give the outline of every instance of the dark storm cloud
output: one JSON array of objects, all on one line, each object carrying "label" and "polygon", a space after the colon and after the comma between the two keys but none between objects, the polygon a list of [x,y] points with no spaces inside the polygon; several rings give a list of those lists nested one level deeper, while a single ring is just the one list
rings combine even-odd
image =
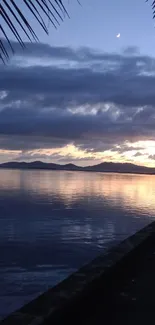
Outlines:
[{"label": "dark storm cloud", "polygon": [[[120,60],[122,56],[123,55],[117,54],[110,54],[106,52],[100,52],[94,49],[90,49],[86,47],[75,49],[68,47],[63,46],[63,47],[59,46],[55,47],[56,46],[51,46],[47,44],[39,43],[25,43],[26,47],[23,52],[23,50],[19,44],[14,41],[12,41],[12,45],[14,49],[16,55],[16,59],[17,57],[28,58],[40,58],[38,59],[44,58],[49,59],[64,60],[68,61],[85,62],[91,62],[96,61],[96,62],[104,60],[109,61],[109,60],[115,62]],[[123,53],[126,55],[139,54],[137,48],[133,47],[129,47],[124,49]],[[4,39],[3,42],[9,52],[9,48],[7,43]],[[147,56],[143,58],[146,60]]]},{"label": "dark storm cloud", "polygon": [[[88,49],[78,50],[84,55],[75,53],[70,49],[56,48],[54,58],[58,57],[57,62],[59,62],[60,54],[65,61],[68,52],[73,53],[68,55],[68,60],[73,56],[78,63],[78,66],[66,69],[56,66],[35,66],[23,67],[11,65],[6,68],[1,65],[0,82],[0,89],[8,91],[8,96],[4,99],[4,103],[13,100],[28,100],[34,104],[41,106],[50,106],[63,107],[72,103],[77,104],[94,104],[104,102],[112,102],[118,105],[130,106],[151,105],[155,105],[155,94],[154,90],[155,80],[155,76],[145,74],[155,73],[155,60],[151,58],[143,56],[128,56],[113,54],[95,53]],[[80,64],[83,60],[87,62],[87,68]],[[99,69],[95,70],[95,62],[98,62]],[[47,46],[45,44],[45,54]],[[44,45],[40,46],[44,49]]]},{"label": "dark storm cloud", "polygon": [[[138,54],[137,49],[129,48],[119,55],[115,54],[102,53],[85,48],[76,50],[70,48],[56,47],[52,48],[48,45],[40,44],[30,44],[25,52],[19,50],[18,46],[14,43],[18,55],[14,58],[8,66],[0,65],[0,147],[6,149],[29,149],[61,147],[69,143],[73,143],[83,150],[95,152],[106,150],[116,150],[116,145],[120,145],[127,140],[132,141],[146,139],[154,139],[155,133],[155,59],[150,57]],[[65,67],[60,64],[60,60],[70,63],[74,61],[74,63]],[[36,67],[30,59],[41,59]],[[18,63],[23,61],[27,59],[27,65],[23,66]],[[49,66],[44,66],[44,62],[49,62]],[[121,147],[121,151],[126,151],[125,147]],[[91,109],[97,110],[92,114]],[[83,111],[79,107],[83,107]]]},{"label": "dark storm cloud", "polygon": [[38,149],[45,148],[43,149],[54,148],[59,148],[63,147],[69,143],[69,141],[68,139],[58,138],[53,138],[46,136],[47,137],[42,136],[38,136],[32,135],[27,134],[26,136],[20,135],[22,134],[16,135],[11,135],[11,138],[7,133],[6,135],[2,134],[0,136],[0,149],[7,150],[21,150],[21,149],[25,151],[29,150]]},{"label": "dark storm cloud", "polygon": [[[125,121],[123,122],[118,121],[113,122],[110,116],[109,112],[102,112],[102,114],[90,115],[73,114],[63,110],[55,110],[51,111],[32,109],[19,109],[7,108],[0,112],[0,147],[4,149],[14,149],[18,150],[23,149],[51,148],[60,147],[73,142],[81,149],[94,152],[102,151],[111,149],[114,151],[128,151],[125,146],[120,149],[115,149],[113,145],[120,144],[127,139],[131,141],[134,140],[148,139],[148,124],[140,125]],[[154,125],[149,125],[149,136],[154,135]]]}]

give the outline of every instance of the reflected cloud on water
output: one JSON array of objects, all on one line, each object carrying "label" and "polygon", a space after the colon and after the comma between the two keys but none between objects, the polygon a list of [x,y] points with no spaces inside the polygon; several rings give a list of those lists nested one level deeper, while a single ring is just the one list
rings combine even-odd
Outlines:
[{"label": "reflected cloud on water", "polygon": [[155,214],[155,176],[95,173],[85,172],[20,170],[0,170],[0,296],[0,314],[5,314],[10,312],[32,298],[53,285],[112,245],[128,236],[152,221]]}]

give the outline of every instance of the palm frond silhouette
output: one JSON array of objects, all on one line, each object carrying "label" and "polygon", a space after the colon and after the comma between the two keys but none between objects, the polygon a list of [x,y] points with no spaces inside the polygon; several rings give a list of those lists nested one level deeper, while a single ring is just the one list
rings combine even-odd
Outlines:
[{"label": "palm frond silhouette", "polygon": [[[28,39],[30,42],[35,41],[39,41],[37,34],[32,25],[33,25],[30,21],[32,16],[37,22],[47,35],[48,33],[48,28],[44,20],[48,17],[48,21],[52,24],[54,28],[57,28],[67,15],[69,18],[69,15],[65,7],[63,0],[0,0],[0,16],[1,20],[0,25],[0,58],[4,63],[9,57],[9,49],[14,53],[14,49],[11,40],[11,34],[22,48],[25,48],[25,42],[23,41],[23,37]],[[33,14],[30,17],[29,13]]]},{"label": "palm frond silhouette", "polygon": [[[0,58],[4,63],[9,57],[10,49],[14,54],[14,49],[10,39],[12,34],[16,40],[22,48],[25,48],[25,43],[23,39],[24,35],[30,42],[35,41],[39,41],[37,34],[32,25],[31,19],[29,13],[31,13],[33,18],[37,21],[46,34],[48,34],[48,28],[46,25],[45,20],[46,16],[53,26],[56,29],[64,19],[66,15],[69,17],[69,15],[64,4],[64,0],[0,0],[0,16],[1,20],[0,27]],[[155,0],[152,2],[153,18],[155,18]],[[150,0],[146,0],[147,3]]]}]

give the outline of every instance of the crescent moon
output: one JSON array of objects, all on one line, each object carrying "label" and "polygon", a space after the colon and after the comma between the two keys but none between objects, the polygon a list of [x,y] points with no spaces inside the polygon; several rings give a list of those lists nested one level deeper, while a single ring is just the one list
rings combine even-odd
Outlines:
[{"label": "crescent moon", "polygon": [[116,36],[117,38],[121,38],[119,37],[121,36],[119,32]]}]

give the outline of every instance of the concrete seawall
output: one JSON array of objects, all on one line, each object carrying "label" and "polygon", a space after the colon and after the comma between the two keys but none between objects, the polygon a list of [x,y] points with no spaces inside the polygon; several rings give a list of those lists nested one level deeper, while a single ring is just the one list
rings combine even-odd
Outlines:
[{"label": "concrete seawall", "polygon": [[94,306],[102,299],[103,302],[108,300],[113,294],[126,283],[127,279],[132,278],[132,275],[140,264],[140,261],[144,259],[151,247],[155,247],[155,221],[138,232],[104,254],[98,257],[89,264],[83,267],[58,285],[52,288],[37,298],[9,316],[0,322],[0,325],[34,325],[57,324],[62,324],[66,321],[69,323],[74,323],[84,317],[89,313],[93,313]]}]

